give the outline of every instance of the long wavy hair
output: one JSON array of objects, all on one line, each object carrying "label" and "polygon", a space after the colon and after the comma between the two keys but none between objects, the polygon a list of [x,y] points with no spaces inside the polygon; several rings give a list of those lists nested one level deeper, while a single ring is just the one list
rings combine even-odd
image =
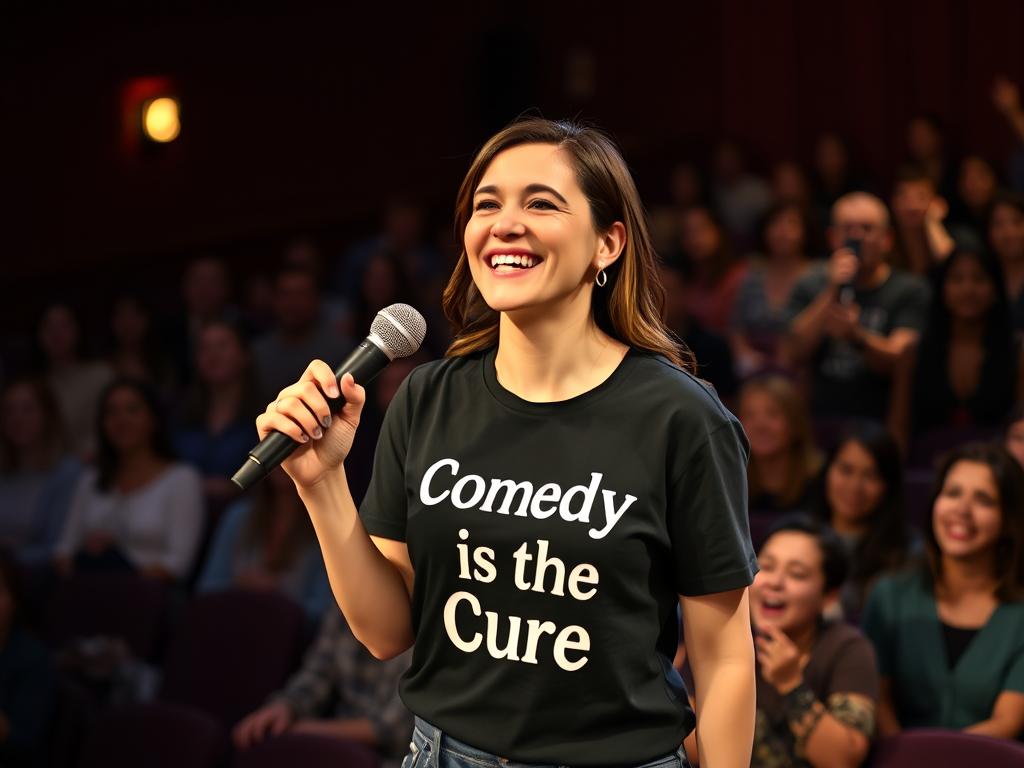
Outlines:
[{"label": "long wavy hair", "polygon": [[631,346],[664,356],[692,374],[696,368],[693,353],[673,336],[661,320],[665,293],[658,276],[657,258],[647,226],[645,214],[631,174],[614,142],[602,131],[572,122],[530,118],[515,122],[488,140],[474,159],[460,187],[455,205],[455,238],[463,246],[443,295],[443,311],[454,329],[454,338],[445,355],[451,357],[468,355],[498,344],[499,314],[488,306],[473,281],[464,245],[464,232],[473,212],[472,198],[482,176],[496,155],[512,147],[530,143],[553,144],[565,151],[574,167],[576,180],[587,200],[596,231],[605,232],[616,222],[622,222],[627,236],[621,257],[606,269],[608,285],[593,292],[591,311],[597,326],[608,335]]}]

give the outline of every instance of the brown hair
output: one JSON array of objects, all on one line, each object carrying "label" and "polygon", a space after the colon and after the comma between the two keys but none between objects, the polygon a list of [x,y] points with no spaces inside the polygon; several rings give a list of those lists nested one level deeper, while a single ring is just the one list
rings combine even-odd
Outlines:
[{"label": "brown hair", "polygon": [[1024,601],[1024,471],[1007,451],[997,444],[970,443],[953,450],[943,458],[937,474],[929,507],[930,517],[924,536],[927,565],[933,589],[942,585],[942,555],[934,531],[934,507],[950,471],[958,462],[972,462],[986,465],[991,471],[997,488],[1002,519],[1001,534],[996,544],[995,558],[996,596],[1001,601]]},{"label": "brown hair", "polygon": [[[806,406],[795,387],[781,375],[766,375],[749,380],[740,390],[740,401],[745,396],[755,392],[766,394],[781,411],[791,433],[791,440],[788,448],[787,477],[778,501],[781,506],[789,506],[798,502],[803,495],[821,466],[821,459],[815,443]],[[748,485],[750,499],[756,498],[762,491],[758,469],[757,457],[752,454],[748,466]]]},{"label": "brown hair", "polygon": [[[0,405],[15,390],[22,387],[28,389],[43,413],[43,439],[46,443],[46,463],[51,466],[67,453],[69,447],[65,423],[57,400],[49,384],[39,377],[24,377],[11,380],[0,391]],[[21,464],[22,459],[18,454],[16,448],[4,433],[0,430],[0,473],[12,473],[23,468]]]},{"label": "brown hair", "polygon": [[[642,204],[628,168],[612,140],[598,129],[569,122],[530,118],[513,123],[487,141],[473,161],[459,189],[455,210],[455,233],[457,242],[463,243],[465,229],[472,214],[472,198],[483,174],[497,153],[518,145],[536,143],[556,145],[567,153],[575,169],[576,180],[588,202],[596,231],[605,232],[617,221],[625,226],[626,239],[622,256],[606,269],[608,285],[593,293],[591,312],[598,327],[613,338],[637,348],[659,354],[693,374],[696,365],[692,353],[672,335],[661,320],[665,294],[657,273],[657,258],[649,233]],[[498,339],[499,315],[487,305],[473,282],[464,245],[443,295],[443,309],[454,330],[454,338],[445,355],[464,356],[495,345]]]}]

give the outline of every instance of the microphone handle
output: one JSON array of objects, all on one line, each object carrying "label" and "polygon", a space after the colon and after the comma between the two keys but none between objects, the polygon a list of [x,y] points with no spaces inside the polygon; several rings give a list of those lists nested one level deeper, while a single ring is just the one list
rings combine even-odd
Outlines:
[{"label": "microphone handle", "polygon": [[[250,451],[247,459],[231,479],[242,491],[246,490],[267,475],[302,444],[281,432],[273,431],[265,437]],[[372,381],[392,360],[367,337],[334,371],[340,387],[340,380],[345,373],[351,373],[356,381],[364,386]],[[340,397],[328,400],[334,411],[334,403],[343,399]]]}]

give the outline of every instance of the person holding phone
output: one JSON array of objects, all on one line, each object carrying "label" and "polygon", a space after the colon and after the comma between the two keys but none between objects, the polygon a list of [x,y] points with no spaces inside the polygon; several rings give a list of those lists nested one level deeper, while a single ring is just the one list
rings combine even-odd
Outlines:
[{"label": "person holding phone", "polygon": [[893,242],[888,209],[878,197],[858,191],[842,197],[834,203],[828,235],[833,252],[828,261],[799,279],[789,300],[790,325],[786,343],[793,359],[809,365],[812,373],[812,411],[817,418],[865,418],[883,421],[889,401],[889,379],[901,353],[917,339],[926,319],[930,290],[922,279],[892,268],[886,261]]}]

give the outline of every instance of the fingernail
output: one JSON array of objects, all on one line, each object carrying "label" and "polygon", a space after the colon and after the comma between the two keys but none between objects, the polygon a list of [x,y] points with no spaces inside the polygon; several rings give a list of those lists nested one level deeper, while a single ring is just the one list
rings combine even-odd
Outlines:
[{"label": "fingernail", "polygon": [[322,418],[321,422],[324,428],[325,429],[329,428],[332,422],[332,419],[330,413]]},{"label": "fingernail", "polygon": [[304,433],[300,436],[302,444],[303,443],[305,443],[309,441],[309,437],[305,434]]},{"label": "fingernail", "polygon": [[320,427],[316,427],[313,432],[313,436],[315,439],[319,439],[322,437],[323,433]]},{"label": "fingernail", "polygon": [[335,398],[340,395],[340,391],[337,385],[331,385],[329,388],[328,393],[330,397]]}]

